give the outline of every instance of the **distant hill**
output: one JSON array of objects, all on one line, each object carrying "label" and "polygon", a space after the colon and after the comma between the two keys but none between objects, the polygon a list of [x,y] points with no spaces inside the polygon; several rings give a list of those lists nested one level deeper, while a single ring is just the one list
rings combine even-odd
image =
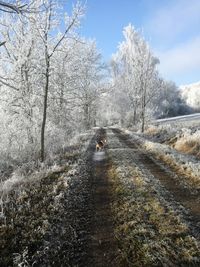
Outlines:
[{"label": "distant hill", "polygon": [[185,100],[187,105],[188,105],[196,110],[200,110],[200,82],[196,82],[198,83],[187,84],[189,85],[184,85],[180,86],[181,91],[181,97]]}]

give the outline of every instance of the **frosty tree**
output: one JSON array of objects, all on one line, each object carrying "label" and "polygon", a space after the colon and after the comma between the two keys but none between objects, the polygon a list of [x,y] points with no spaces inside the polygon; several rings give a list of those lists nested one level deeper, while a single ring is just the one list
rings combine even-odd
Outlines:
[{"label": "frosty tree", "polygon": [[44,74],[45,78],[44,87],[43,113],[42,125],[41,130],[41,161],[44,161],[44,150],[45,134],[45,130],[47,114],[48,101],[49,83],[51,72],[50,70],[51,66],[52,59],[63,40],[69,36],[67,35],[72,35],[74,30],[79,24],[80,17],[83,15],[83,10],[82,6],[78,3],[73,9],[71,16],[67,17],[66,22],[65,29],[63,33],[59,33],[56,39],[52,34],[52,30],[56,30],[58,22],[58,17],[56,17],[56,2],[52,0],[44,1],[43,4],[44,8],[44,12],[36,14],[35,25],[42,42],[44,53],[44,69],[45,67]]},{"label": "frosty tree", "polygon": [[102,73],[104,66],[101,61],[101,55],[97,51],[95,42],[91,41],[92,42],[85,43],[85,45],[80,45],[78,50],[77,59],[79,56],[79,65],[76,71],[77,77],[76,82],[77,90],[74,91],[74,95],[80,108],[83,115],[83,127],[88,130],[90,127],[95,125],[96,110],[101,93],[101,87],[100,82],[102,78]]},{"label": "frosty tree", "polygon": [[150,102],[155,93],[156,88],[155,84],[157,76],[156,65],[160,62],[151,52],[149,47],[145,41],[135,29],[132,25],[128,25],[128,26],[124,28],[123,35],[124,33],[125,40],[121,43],[117,52],[113,57],[113,61],[112,65],[115,65],[115,71],[114,83],[116,83],[116,87],[120,87],[124,92],[128,99],[130,107],[133,113],[132,119],[132,123],[135,124],[141,120],[141,130],[144,131],[145,121],[147,113],[147,106]]},{"label": "frosty tree", "polygon": [[[80,20],[84,12],[84,8],[78,3],[73,9],[71,15],[63,14],[63,17],[59,15],[59,7],[57,1],[44,1],[38,0],[34,2],[34,9],[39,11],[35,13],[29,13],[24,16],[20,14],[16,16],[9,13],[2,13],[0,21],[0,31],[1,39],[5,40],[5,44],[1,48],[1,53],[0,57],[1,65],[0,77],[1,103],[1,109],[0,114],[2,123],[8,126],[5,135],[2,131],[2,135],[5,151],[9,157],[15,154],[17,158],[20,150],[22,160],[22,155],[28,160],[33,157],[38,158],[38,152],[40,149],[40,157],[43,162],[45,155],[45,143],[46,145],[46,151],[56,150],[63,145],[78,128],[85,126],[89,127],[95,122],[96,99],[100,86],[102,64],[101,59],[94,42],[85,39],[79,36],[76,32],[79,26]],[[65,29],[60,30],[60,26],[64,19],[65,23]]]}]

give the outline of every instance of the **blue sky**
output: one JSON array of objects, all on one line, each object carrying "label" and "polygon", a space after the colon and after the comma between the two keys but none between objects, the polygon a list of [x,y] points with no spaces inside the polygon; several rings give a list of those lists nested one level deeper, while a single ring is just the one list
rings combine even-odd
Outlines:
[{"label": "blue sky", "polygon": [[[142,30],[146,40],[150,43],[151,48],[155,55],[159,57],[160,61],[159,70],[162,76],[166,79],[175,81],[178,85],[191,83],[200,81],[200,0],[87,0],[86,9],[86,15],[82,23],[81,33],[85,36],[96,39],[97,45],[105,60],[109,60],[111,56],[117,49],[119,42],[123,40],[123,36],[122,31],[124,27],[130,23],[137,29]],[[70,4],[74,0],[68,0],[67,3]]]}]

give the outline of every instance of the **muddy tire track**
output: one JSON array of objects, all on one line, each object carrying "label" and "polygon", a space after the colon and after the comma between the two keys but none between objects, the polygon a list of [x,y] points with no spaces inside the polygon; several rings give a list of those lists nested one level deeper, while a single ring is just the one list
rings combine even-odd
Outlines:
[{"label": "muddy tire track", "polygon": [[[109,180],[108,173],[109,167],[111,163],[108,159],[106,149],[102,152],[98,152],[94,153],[95,144],[94,142],[93,149],[88,164],[91,164],[90,173],[91,180],[92,212],[93,216],[91,222],[91,238],[89,246],[88,261],[89,262],[85,262],[85,266],[90,267],[106,267],[119,266],[118,261],[117,255],[118,253],[117,248],[117,244],[114,235],[114,221],[112,215],[111,207],[112,197],[112,185]],[[102,129],[96,132],[96,136],[101,139],[106,138],[106,131]],[[103,158],[98,158],[100,154]],[[95,154],[97,158],[95,161]]]},{"label": "muddy tire track", "polygon": [[197,194],[192,194],[190,190],[182,187],[177,178],[175,180],[173,173],[168,171],[163,167],[163,163],[153,159],[151,155],[149,155],[140,148],[138,143],[132,141],[130,136],[124,133],[118,129],[112,129],[113,133],[116,135],[120,142],[124,144],[127,148],[133,149],[133,153],[137,154],[137,160],[136,164],[141,165],[141,164],[152,174],[154,178],[160,181],[161,185],[167,190],[167,194],[164,196],[168,201],[173,202],[177,202],[179,206],[183,207],[186,209],[181,209],[183,214],[182,214],[184,219],[188,224],[190,229],[194,236],[200,239],[200,196]]}]

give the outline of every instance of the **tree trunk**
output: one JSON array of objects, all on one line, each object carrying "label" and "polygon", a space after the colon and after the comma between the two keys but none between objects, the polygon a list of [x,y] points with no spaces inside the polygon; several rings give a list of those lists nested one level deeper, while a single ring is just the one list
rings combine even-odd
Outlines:
[{"label": "tree trunk", "polygon": [[145,124],[145,117],[146,109],[145,111],[146,105],[146,83],[143,91],[142,102],[142,120],[141,131],[144,132]]},{"label": "tree trunk", "polygon": [[48,102],[47,104],[48,97],[49,81],[49,71],[50,63],[48,55],[46,55],[46,70],[45,79],[46,77],[45,85],[44,98],[43,115],[42,125],[41,132],[41,161],[43,162],[45,158],[45,151],[44,147],[45,137],[45,132],[46,120],[47,112]]},{"label": "tree trunk", "polygon": [[142,123],[141,128],[142,134],[144,132],[145,122],[145,112],[143,110],[142,115]]},{"label": "tree trunk", "polygon": [[135,102],[134,108],[133,121],[133,122],[134,127],[136,125],[137,111],[136,103]]},{"label": "tree trunk", "polygon": [[89,105],[87,104],[85,104],[84,111],[84,125],[86,130],[88,130],[90,125],[88,124],[90,124],[89,121]]}]

